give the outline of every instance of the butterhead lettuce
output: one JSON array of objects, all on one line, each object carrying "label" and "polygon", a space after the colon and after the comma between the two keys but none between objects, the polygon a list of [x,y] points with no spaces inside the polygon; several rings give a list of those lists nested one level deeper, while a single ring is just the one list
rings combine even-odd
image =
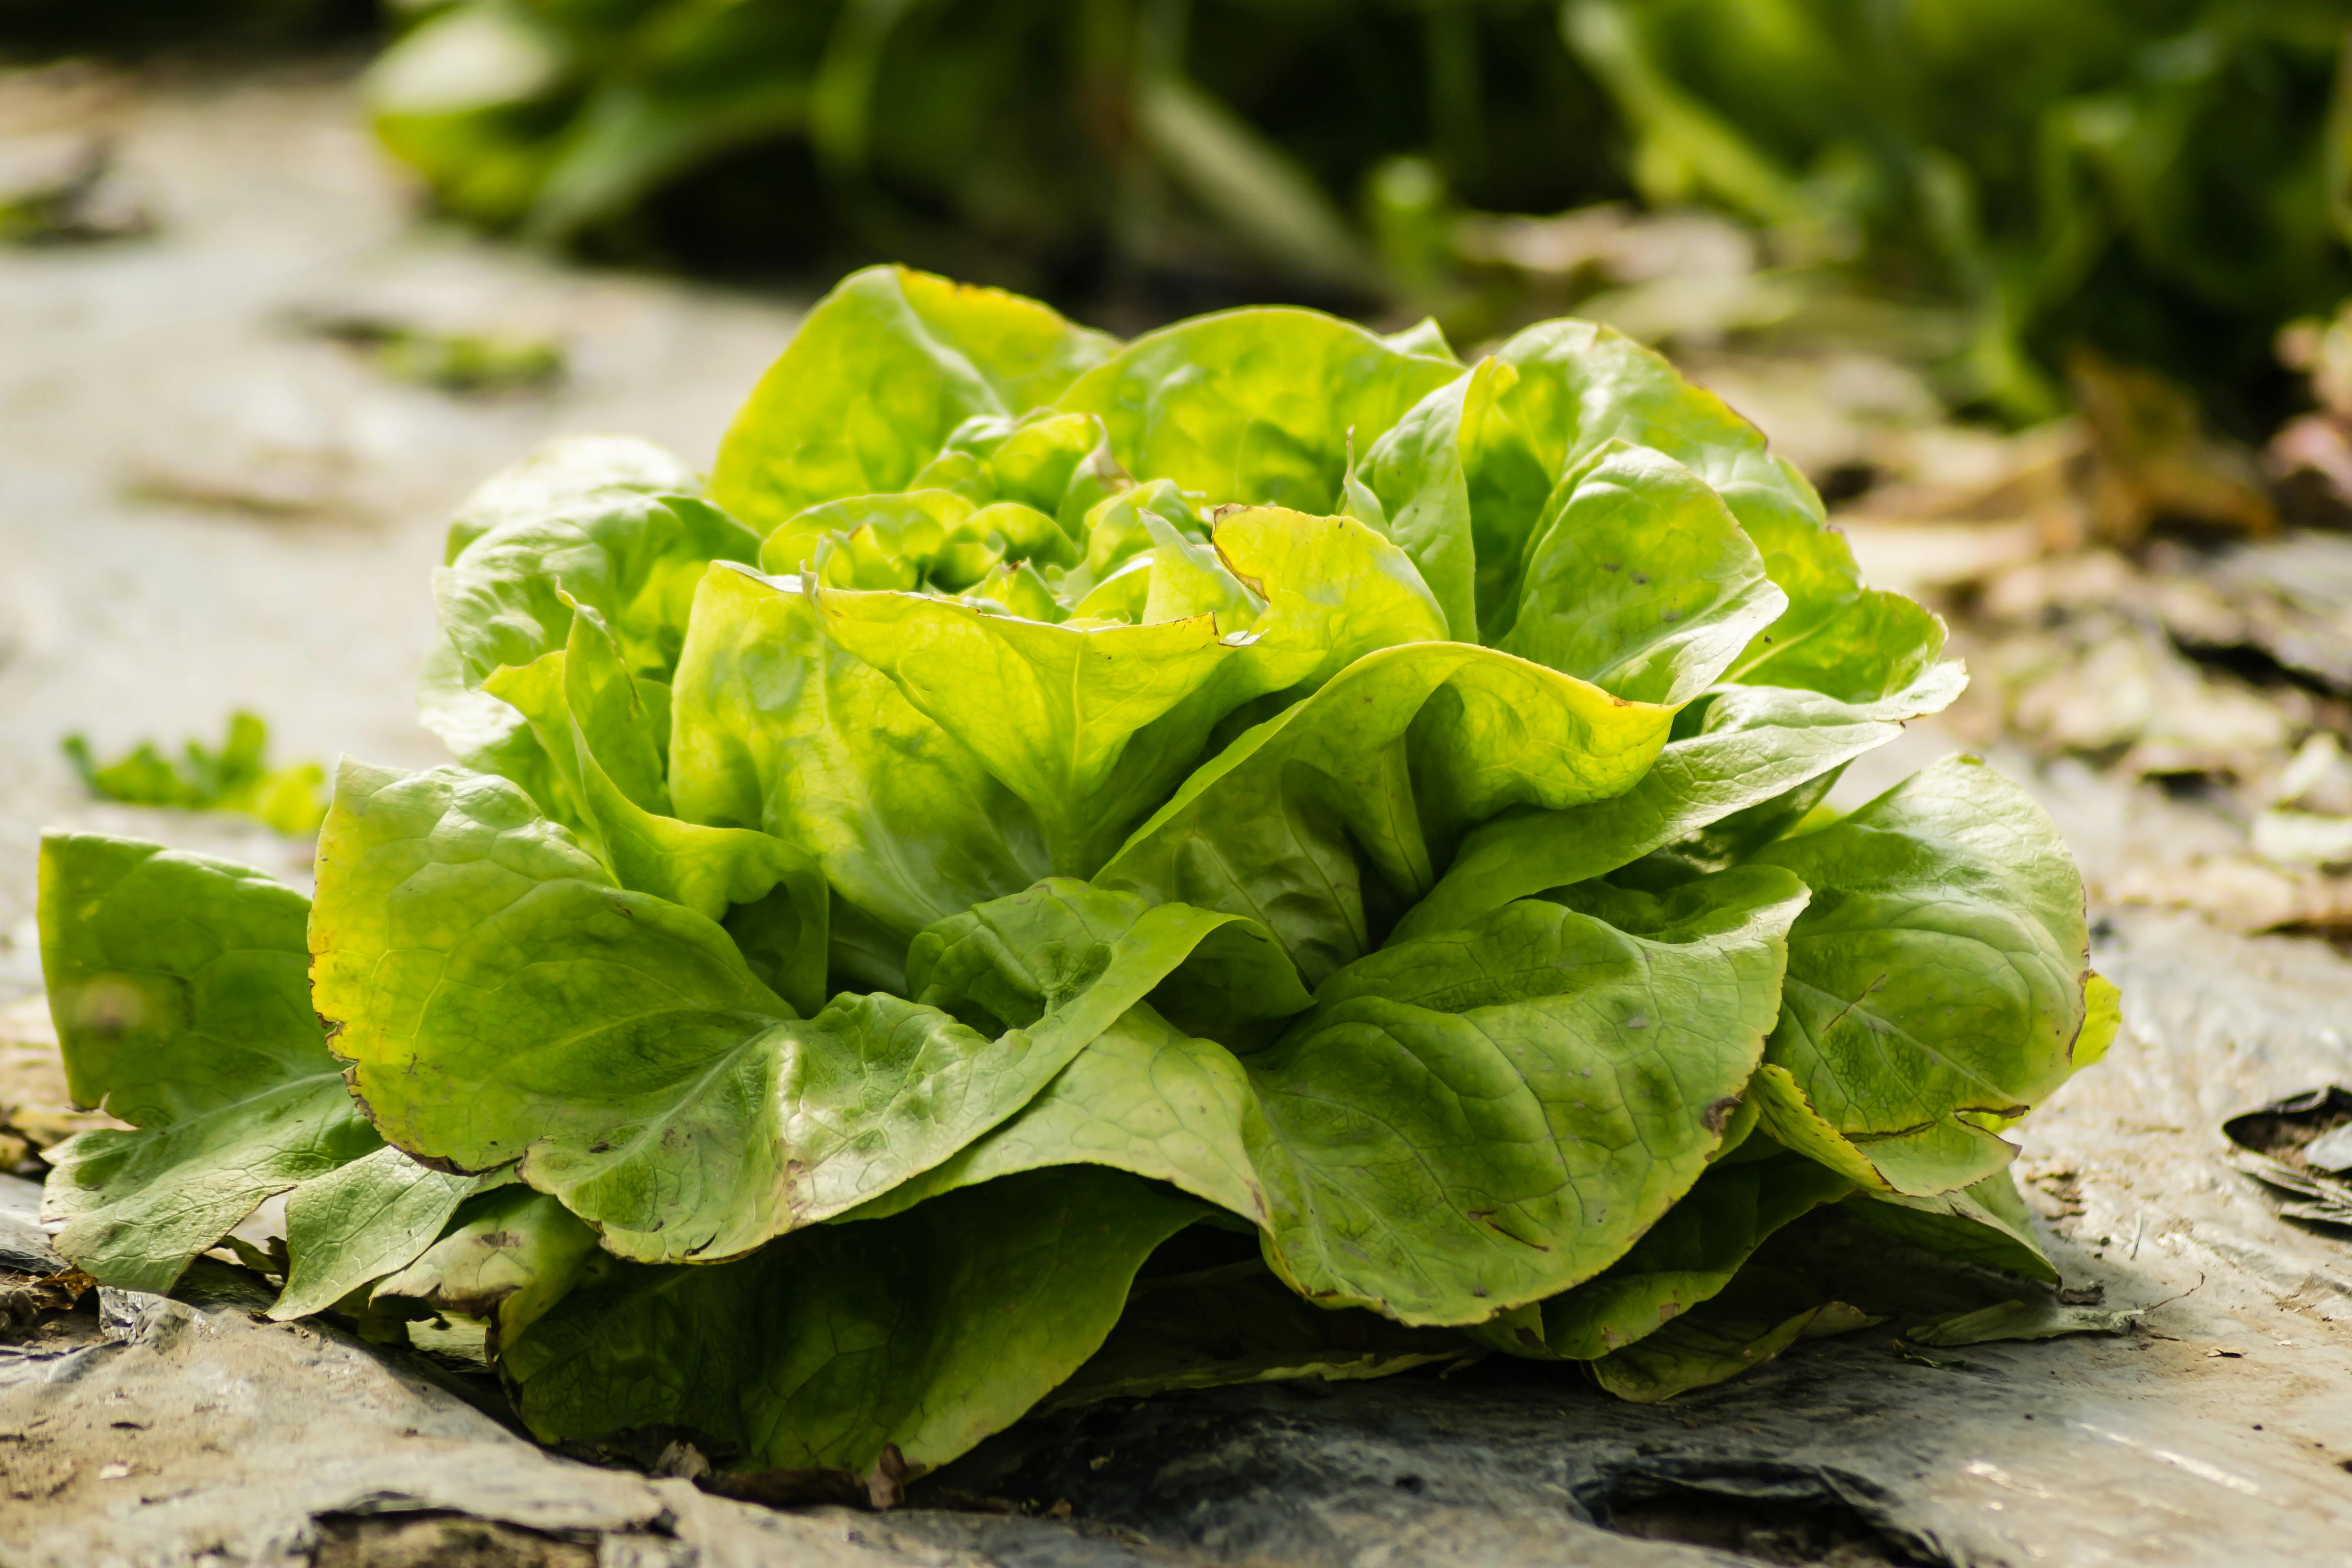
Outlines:
[{"label": "butterhead lettuce", "polygon": [[119,840],[54,835],[42,858],[43,952],[75,1092],[131,1123],[61,1149],[47,1197],[67,1254],[102,1280],[161,1289],[265,1198],[288,1193],[284,1316],[325,1309],[478,1318],[525,1421],[548,1440],[683,1426],[745,1467],[936,1467],[1043,1403],[1266,1377],[1362,1377],[1484,1352],[1591,1363],[1627,1397],[1666,1397],[1856,1318],[1750,1256],[1833,1203],[1920,1247],[2047,1278],[1998,1133],[2105,1048],[2114,993],[2089,972],[2082,883],[2049,821],[2020,789],[1969,758],[1937,764],[1843,817],[1821,805],[1840,768],[1960,690],[1935,616],[1864,583],[1811,488],[1731,411],[1626,339],[1577,321],[1534,327],[1467,367],[1428,329],[1390,339],[1301,310],[1234,310],[1120,343],[1008,295],[877,268],[829,294],[736,416],[708,485],[670,457],[619,438],[560,443],[486,486],[461,511],[433,586],[444,629],[420,701],[458,764],[414,774],[345,761],[319,842],[315,902],[237,868]]}]

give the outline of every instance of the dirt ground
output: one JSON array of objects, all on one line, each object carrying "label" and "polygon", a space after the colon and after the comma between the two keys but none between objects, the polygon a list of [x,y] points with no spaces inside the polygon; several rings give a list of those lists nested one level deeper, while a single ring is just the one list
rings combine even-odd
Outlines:
[{"label": "dirt ground", "polygon": [[[233,1288],[176,1302],[107,1290],[51,1336],[0,1348],[0,1563],[1615,1563],[2240,1564],[2352,1562],[2352,1259],[2342,1233],[2297,1226],[2228,1162],[2221,1121],[2273,1097],[2352,1079],[2352,963],[2315,938],[2235,934],[2189,910],[2126,907],[2116,889],[2225,833],[2201,802],[1996,741],[1995,759],[2033,784],[2077,847],[2101,905],[2099,966],[2125,989],[2126,1029],[2109,1058],[2024,1125],[2019,1173],[2072,1291],[2144,1314],[2129,1331],[1918,1354],[1878,1333],[1814,1343],[1751,1377],[1654,1408],[1611,1404],[1569,1376],[1517,1368],[1339,1388],[1325,1398],[1269,1387],[1179,1395],[1028,1422],[961,1464],[973,1489],[1051,1502],[1046,1516],[770,1510],[541,1454],[421,1361],[378,1355],[320,1326],[257,1324]],[[57,749],[76,730],[106,752],[150,736],[171,743],[244,706],[270,719],[279,755],[429,765],[439,754],[411,716],[410,680],[434,627],[427,583],[447,511],[479,478],[554,433],[626,430],[707,463],[730,406],[790,334],[789,305],[667,280],[582,272],[423,226],[357,122],[343,64],[131,82],[66,70],[0,81],[0,138],[104,138],[123,192],[152,213],[153,235],[101,246],[0,249],[0,1100],[49,1068],[32,920],[37,832],[59,825],[132,833],[251,861],[299,884],[308,849],[237,821],[92,804]],[[356,317],[560,339],[571,368],[554,388],[470,399],[400,381],[310,323]],[[1986,729],[1923,724],[1839,786],[1849,804]],[[40,1252],[28,1185],[0,1179],[0,1263]]]}]

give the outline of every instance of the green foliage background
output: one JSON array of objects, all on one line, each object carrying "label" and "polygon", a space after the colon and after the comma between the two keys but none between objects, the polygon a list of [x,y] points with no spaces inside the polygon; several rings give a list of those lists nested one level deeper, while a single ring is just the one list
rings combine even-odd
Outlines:
[{"label": "green foliage background", "polygon": [[[1478,339],[1528,319],[1449,242],[1459,213],[1547,214],[1606,199],[1714,205],[1759,227],[1777,263],[1832,268],[1887,298],[1959,306],[1967,324],[1940,376],[1958,401],[2020,420],[2056,410],[2058,354],[2076,340],[2175,374],[2250,432],[2290,395],[2269,356],[2274,329],[2352,293],[2352,101],[2345,84],[2346,0],[390,0],[367,97],[383,141],[461,218],[608,257],[751,275],[824,274],[888,258],[1023,289],[1131,329],[1202,308],[1280,298],[1364,313],[1435,310],[1457,335]],[[0,0],[0,51],[282,46],[344,35],[369,16],[367,0],[113,0],[75,7]]]},{"label": "green foliage background", "polygon": [[372,79],[380,132],[452,210],[481,223],[606,251],[753,268],[899,258],[1084,305],[1108,298],[1152,319],[1206,305],[1284,297],[1357,310],[1454,304],[1455,329],[1494,330],[1494,301],[1459,299],[1445,226],[1457,210],[1544,213],[1632,193],[1653,204],[1708,203],[1759,225],[1782,261],[1837,266],[1891,296],[1959,303],[1970,324],[1952,378],[1965,399],[2016,418],[2053,411],[2055,353],[2078,337],[2213,389],[2230,412],[2269,394],[2271,331],[2352,291],[2345,235],[2352,118],[2341,76],[2347,9],[2341,0],[2090,0],[2066,6],[1951,0],[460,0],[419,7]]}]

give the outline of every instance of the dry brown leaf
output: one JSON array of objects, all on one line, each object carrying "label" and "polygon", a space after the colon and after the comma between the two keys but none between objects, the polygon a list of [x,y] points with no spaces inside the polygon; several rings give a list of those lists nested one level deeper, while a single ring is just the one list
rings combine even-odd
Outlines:
[{"label": "dry brown leaf", "polygon": [[2171,866],[2133,866],[2106,879],[2092,892],[2095,902],[2189,909],[2227,928],[2249,933],[2290,928],[2335,932],[2352,929],[2352,879],[2284,869],[2250,858],[2210,858]]},{"label": "dry brown leaf", "polygon": [[2166,376],[2147,367],[2122,364],[2083,347],[2068,356],[2068,373],[2090,437],[2094,458],[2089,494],[2092,531],[2104,542],[2127,546],[2138,543],[2158,522],[2176,521],[2267,537],[2277,530],[2278,517],[2252,452],[2208,430],[2193,395]]},{"label": "dry brown leaf", "polygon": [[1865,578],[1873,586],[1919,596],[1978,585],[2040,558],[2044,547],[2042,529],[2031,517],[2004,521],[1902,521],[1872,517],[1841,516],[1836,524],[1852,547]]}]

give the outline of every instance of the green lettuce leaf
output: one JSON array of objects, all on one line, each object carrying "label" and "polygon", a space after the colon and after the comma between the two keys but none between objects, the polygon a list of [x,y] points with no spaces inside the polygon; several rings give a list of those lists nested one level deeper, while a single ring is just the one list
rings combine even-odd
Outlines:
[{"label": "green lettuce leaf", "polygon": [[1916,1197],[1895,1191],[1863,1191],[1848,1201],[1850,1209],[1873,1226],[1924,1249],[1966,1262],[2057,1283],[2061,1278],[2040,1244],[2029,1212],[2010,1172],[2004,1169],[1969,1186],[1929,1197]]},{"label": "green lettuce leaf", "polygon": [[1360,523],[1253,507],[1221,518],[1214,531],[1213,602],[1225,600],[1224,582],[1243,586],[1263,606],[1244,628],[1223,633],[1214,611],[1161,619],[1200,593],[1192,584],[1213,568],[1180,550],[1156,551],[1143,568],[1143,624],[1040,624],[975,605],[910,593],[815,593],[826,637],[895,680],[910,703],[940,726],[1032,809],[1057,874],[1090,874],[1196,762],[1214,725],[1244,702],[1274,691],[1313,687],[1372,648],[1437,637],[1444,627],[1415,574],[1398,551]]},{"label": "green lettuce leaf", "polygon": [[1385,1376],[1414,1367],[1463,1360],[1477,1352],[1475,1344],[1447,1331],[1408,1328],[1363,1310],[1325,1310],[1303,1300],[1257,1260],[1251,1260],[1172,1274],[1152,1273],[1138,1280],[1108,1342],[1041,1404],[1042,1412],[1171,1390],[1307,1378],[1334,1383]]},{"label": "green lettuce leaf", "polygon": [[1098,1163],[1168,1184],[1257,1225],[1269,1223],[1270,1210],[1255,1160],[1266,1132],[1249,1071],[1226,1047],[1178,1030],[1149,1005],[1137,1005],[1101,1034],[1016,1115],[953,1156],[873,1201],[854,1217],[878,1218],[908,1210],[939,1195],[1011,1174],[1060,1165]]},{"label": "green lettuce leaf", "polygon": [[1018,416],[1055,401],[1080,374],[1109,358],[1114,341],[1071,324],[1043,305],[994,289],[971,287],[901,268],[877,266],[854,274],[834,289],[803,320],[786,351],[758,384],[726,434],[712,479],[713,499],[764,536],[816,502],[907,489],[968,419]]},{"label": "green lettuce leaf", "polygon": [[1085,520],[1095,506],[1133,486],[1132,477],[1117,462],[1104,424],[1092,415],[1035,408],[1014,418],[974,418],[957,427],[940,456],[917,476],[914,484],[943,484],[983,507],[1016,504],[1054,521],[1066,539],[1082,542],[1087,531]]},{"label": "green lettuce leaf", "polygon": [[[674,695],[671,795],[680,816],[711,825],[761,827],[808,852],[854,920],[887,945],[974,903],[1015,890],[1050,871],[1091,874],[1186,774],[1225,722],[1255,701],[1308,692],[1370,650],[1440,637],[1444,623],[1403,555],[1362,524],[1257,507],[1225,512],[1203,545],[1153,501],[1120,496],[1094,510],[1097,531],[1134,529],[1149,547],[1131,558],[1141,593],[1137,623],[1093,620],[1051,625],[985,603],[908,593],[811,589],[808,580],[711,573]],[[844,961],[835,965],[856,981],[898,988],[887,963]]]},{"label": "green lettuce leaf", "polygon": [[1336,512],[1351,452],[1367,449],[1427,393],[1465,374],[1455,361],[1400,349],[1350,323],[1308,310],[1265,308],[1232,310],[1181,322],[1139,338],[1076,381],[1058,399],[1059,409],[1098,416],[1119,461],[1138,477],[1170,479],[1213,505],[1234,503],[1278,506],[1317,515]]},{"label": "green lettuce leaf", "polygon": [[985,531],[969,526],[979,508],[971,499],[948,489],[926,487],[900,493],[854,496],[819,503],[804,509],[769,533],[761,545],[758,563],[764,573],[790,575],[808,569],[827,539],[855,540],[848,554],[858,566],[872,565],[888,573],[892,580],[882,585],[911,588],[925,584],[960,587],[970,585],[959,571],[951,585],[939,578],[979,546],[984,561],[981,575],[1003,558],[1004,551],[987,552]]},{"label": "green lettuce leaf", "polygon": [[276,769],[268,765],[268,732],[263,719],[242,710],[230,714],[222,745],[216,749],[190,739],[177,761],[165,757],[152,742],[142,742],[111,763],[99,763],[82,734],[68,735],[60,747],[86,787],[96,797],[137,805],[240,813],[289,837],[313,834],[324,812],[324,773],[318,764],[307,762]]},{"label": "green lettuce leaf", "polygon": [[598,1266],[597,1233],[551,1197],[511,1183],[470,1199],[457,1215],[457,1223],[398,1272],[378,1282],[370,1300],[379,1306],[412,1300],[429,1309],[491,1321],[499,1346],[509,1345]]},{"label": "green lettuce leaf", "polygon": [[668,731],[668,687],[629,675],[602,616],[579,605],[565,647],[523,667],[503,668],[488,686],[521,711],[580,806],[575,830],[621,887],[676,903],[725,926],[756,975],[803,1014],[821,1009],[827,993],[829,892],[820,869],[807,854],[774,836],[753,829],[709,826],[672,817],[663,767]]},{"label": "green lettuce leaf", "polygon": [[1041,1009],[993,1040],[933,1006],[887,994],[843,995],[806,1021],[756,979],[721,927],[681,906],[615,887],[602,867],[503,781],[445,771],[410,776],[346,763],[322,837],[320,889],[310,928],[317,1008],[338,1026],[334,1044],[386,1140],[422,1157],[477,1172],[520,1160],[522,1177],[602,1228],[609,1249],[643,1260],[735,1256],[780,1233],[846,1211],[943,1159],[1021,1107],[1087,1043],[1168,975],[1230,917],[1054,882],[966,913],[919,943],[908,968],[913,989],[969,948],[996,965],[1018,966]]},{"label": "green lettuce leaf", "polygon": [[1435,885],[1437,868],[1463,827],[1517,804],[1559,807],[1619,795],[1644,773],[1664,742],[1674,710],[1612,697],[1595,686],[1492,650],[1447,641],[1391,647],[1359,658],[1312,696],[1249,731],[1194,773],[1096,875],[1100,883],[1247,916],[1274,932],[1310,986],[1374,946],[1387,923]]},{"label": "green lettuce leaf", "polygon": [[803,508],[769,533],[760,552],[762,569],[774,574],[804,572],[815,565],[828,540],[839,544],[825,570],[837,585],[872,589],[935,588],[950,594],[969,590],[996,571],[1028,562],[1042,569],[1076,567],[1090,538],[1095,511],[1137,488],[1113,458],[1100,421],[1086,415],[1055,415],[1039,410],[1017,421],[977,417],[956,428],[943,451],[910,480],[908,490],[838,498]]},{"label": "green lettuce leaf", "polygon": [[[1382,529],[1415,563],[1444,610],[1453,641],[1479,641],[1479,542],[1470,508],[1464,431],[1480,428],[1499,383],[1508,386],[1517,374],[1498,360],[1489,358],[1427,395],[1376,439],[1359,448],[1363,458],[1347,477],[1349,511]],[[1494,540],[1485,563],[1491,568],[1517,550]]]},{"label": "green lettuce leaf", "polygon": [[41,843],[38,915],[44,970],[73,1102],[105,1109],[132,1129],[89,1131],[51,1150],[43,1217],[65,1222],[55,1241],[62,1255],[102,1282],[128,1289],[166,1291],[195,1255],[216,1244],[262,1201],[373,1153],[382,1143],[349,1092],[310,1007],[303,927],[308,905],[299,893],[247,868],[132,840],[52,832]]},{"label": "green lettuce leaf", "polygon": [[1466,932],[1392,946],[1337,973],[1273,1047],[1244,1057],[1180,1033],[1142,1007],[1097,1037],[1019,1116],[868,1212],[888,1213],[958,1186],[1054,1163],[1105,1163],[1171,1184],[1263,1227],[1266,1258],[1293,1288],[1321,1306],[1365,1306],[1409,1324],[1468,1324],[1581,1283],[1618,1259],[1698,1178],[1720,1146],[1777,1009],[1782,936],[1806,895],[1785,873],[1738,869],[1676,891],[1643,936],[1546,901],[1517,902]]},{"label": "green lettuce leaf", "polygon": [[669,788],[677,815],[691,823],[762,830],[801,849],[818,864],[834,895],[835,965],[854,984],[903,990],[897,962],[916,931],[1030,884],[1051,870],[1041,832],[1030,809],[972,754],[911,703],[892,679],[827,639],[801,581],[714,568],[703,582],[674,692]]},{"label": "green lettuce leaf", "polygon": [[1500,648],[1589,681],[1630,700],[1681,707],[1713,684],[1741,649],[1784,609],[1786,597],[1765,579],[1761,561],[1718,496],[1691,471],[1654,452],[1612,442],[1559,482],[1530,536],[1515,615],[1488,633]]},{"label": "green lettuce leaf", "polygon": [[1903,721],[1940,710],[1959,694],[1966,678],[1958,664],[1942,662],[1893,697],[1864,704],[1845,703],[1808,691],[1734,686],[1719,689],[1683,713],[1675,735],[1638,781],[1620,794],[1563,810],[1523,810],[1502,815],[1471,831],[1438,884],[1398,922],[1397,936],[1417,936],[1459,927],[1511,900],[1606,874],[1823,776],[1897,735]]},{"label": "green lettuce leaf", "polygon": [[1799,1341],[1853,1331],[1881,1321],[1848,1303],[1824,1300],[1800,1275],[1785,1270],[1753,1265],[1741,1270],[1725,1290],[1643,1338],[1592,1363],[1596,1378],[1610,1394],[1634,1403],[1656,1403],[1691,1390],[1725,1382],[1778,1356]]},{"label": "green lettuce leaf", "polygon": [[[941,727],[1028,805],[1041,826],[1049,864],[1058,875],[1084,875],[1114,846],[1170,772],[1166,747],[1135,745],[1138,731],[1164,718],[1213,679],[1221,664],[1236,651],[1208,616],[1144,626],[1055,626],[989,612],[978,605],[906,593],[818,593],[815,600],[828,639],[893,679],[911,704]],[[1141,781],[1116,776],[1120,763],[1139,751],[1154,753]],[[1196,722],[1191,747],[1178,747],[1173,765],[1180,770],[1206,736],[1207,722]]]},{"label": "green lettuce leaf", "polygon": [[2000,1170],[2013,1151],[1969,1115],[2012,1118],[2046,1097],[2072,1070],[2071,1053],[2086,1018],[2087,936],[2082,880],[2049,818],[2022,789],[1965,756],[1931,766],[1832,826],[1768,847],[1751,863],[1786,867],[1814,890],[1812,902],[1791,932],[1787,1005],[1759,1080],[1765,1125],[1776,1139],[1875,1188],[1925,1197],[1970,1185]]},{"label": "green lettuce leaf", "polygon": [[282,1321],[321,1310],[364,1285],[405,1268],[436,1242],[463,1201],[493,1178],[450,1174],[420,1165],[399,1150],[386,1147],[300,1184],[288,1201],[286,1242],[290,1263],[283,1291],[268,1315]]},{"label": "green lettuce leaf", "polygon": [[[1605,327],[1564,321],[1531,327],[1506,343],[1495,357],[1517,372],[1517,384],[1500,396],[1483,438],[1498,516],[1512,520],[1499,530],[1508,539],[1528,511],[1530,478],[1540,471],[1556,479],[1613,440],[1662,453],[1692,471],[1714,489],[1753,542],[1770,579],[1785,594],[1787,607],[1735,664],[1731,677],[1759,685],[1804,686],[1772,668],[1775,661],[1836,625],[1864,591],[1851,552],[1826,522],[1819,499],[1791,466],[1768,453],[1763,435],[1711,393],[1687,383],[1663,356]],[[1850,702],[1875,700],[1904,682],[1882,676],[1866,694],[1843,674],[1828,694]],[[1934,620],[1920,611],[1920,637]]]},{"label": "green lettuce leaf", "polygon": [[1477,1331],[1481,1341],[1515,1354],[1592,1361],[1646,1337],[1693,1307],[1719,1294],[1768,1237],[1821,1205],[1838,1201],[1853,1190],[1851,1183],[1811,1161],[1785,1153],[1716,1165],[1622,1258],[1594,1279],[1559,1296],[1525,1307]]},{"label": "green lettuce leaf", "polygon": [[731,1265],[618,1268],[572,1293],[506,1350],[505,1363],[524,1420],[542,1440],[600,1437],[644,1426],[689,1426],[742,1451],[754,1465],[866,1471],[893,1445],[917,1472],[936,1466],[1017,1419],[1086,1362],[1113,1330],[1138,1269],[1162,1242],[1200,1217],[1200,1205],[1117,1173],[1080,1171],[1011,1178],[940,1199],[893,1219],[800,1232]]},{"label": "green lettuce leaf", "polygon": [[1846,543],[1827,523],[1818,497],[1792,467],[1768,453],[1762,435],[1710,393],[1686,383],[1664,358],[1603,326],[1563,321],[1527,328],[1462,379],[1439,387],[1362,451],[1356,476],[1437,593],[1458,638],[1495,641],[1516,621],[1531,554],[1558,485],[1613,444],[1662,455],[1705,482],[1744,530],[1786,603],[1769,625],[1758,628],[1725,673],[1751,684],[1813,689],[1849,703],[1875,702],[1915,679],[1942,647],[1941,623],[1906,599],[1865,590]]},{"label": "green lettuce leaf", "polygon": [[1470,1322],[1580,1283],[1612,1263],[1695,1184],[1719,1144],[1777,1009],[1784,935],[1806,897],[1792,879],[1741,869],[1679,893],[1675,921],[1644,938],[1549,902],[1516,902],[1464,933],[1392,945],[1334,976],[1276,1048],[1248,1060],[1278,1164],[1261,1158],[1272,1211],[1270,1257],[1288,1280],[1316,1301],[1369,1306],[1408,1323]]},{"label": "green lettuce leaf", "polygon": [[754,560],[759,539],[716,508],[696,498],[699,481],[676,459],[641,442],[592,437],[555,442],[478,489],[450,526],[446,564],[436,572],[434,590],[444,636],[419,681],[419,714],[466,765],[510,778],[562,820],[577,821],[581,807],[565,783],[570,770],[546,752],[517,710],[483,687],[504,667],[524,667],[566,646],[575,605],[588,605],[604,618],[632,674],[666,680],[677,664],[697,584],[711,560]]},{"label": "green lettuce leaf", "polygon": [[[523,665],[562,646],[570,632],[572,603],[594,607],[612,627],[632,672],[661,678],[676,666],[697,584],[710,560],[755,560],[757,536],[697,494],[698,487],[659,451],[608,438],[577,438],[552,444],[521,465],[526,473],[496,478],[465,505],[452,527],[450,559],[436,574],[434,589],[442,624],[469,684],[477,684],[502,665]],[[685,482],[673,489],[645,489],[649,478]]]}]

